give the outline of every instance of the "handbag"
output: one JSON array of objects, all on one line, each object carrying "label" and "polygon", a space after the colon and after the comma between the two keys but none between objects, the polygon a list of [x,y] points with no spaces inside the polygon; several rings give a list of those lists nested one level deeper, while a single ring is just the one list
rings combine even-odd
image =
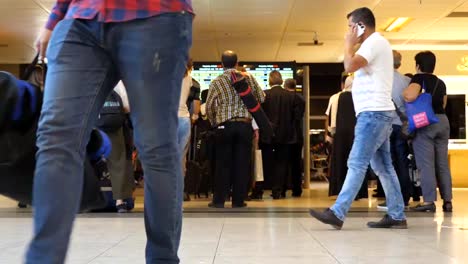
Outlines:
[{"label": "handbag", "polygon": [[263,164],[262,155],[262,151],[258,149],[256,150],[255,151],[255,173],[255,181],[258,182],[263,182],[264,180]]},{"label": "handbag", "polygon": [[408,129],[411,133],[416,131],[416,130],[439,122],[439,120],[435,114],[432,105],[432,98],[436,91],[438,87],[439,83],[439,79],[438,79],[434,88],[432,94],[427,94],[424,81],[421,93],[414,102],[405,103],[407,118],[408,116]]}]

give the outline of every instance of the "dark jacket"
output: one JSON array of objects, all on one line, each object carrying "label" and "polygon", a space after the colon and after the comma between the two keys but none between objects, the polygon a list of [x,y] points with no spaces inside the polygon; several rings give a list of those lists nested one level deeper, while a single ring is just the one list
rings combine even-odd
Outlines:
[{"label": "dark jacket", "polygon": [[280,86],[275,86],[265,92],[266,94],[265,101],[262,105],[263,108],[272,125],[275,135],[274,140],[270,143],[285,144],[292,144],[297,143],[297,131],[296,127],[297,123],[297,116],[298,116],[296,108],[297,99],[294,93],[287,91]]},{"label": "dark jacket", "polygon": [[297,136],[297,142],[295,143],[298,143],[302,144],[304,139],[303,122],[303,120],[305,112],[305,100],[303,96],[302,95],[295,92],[290,92],[295,95],[295,107],[294,111],[295,125],[295,129]]}]

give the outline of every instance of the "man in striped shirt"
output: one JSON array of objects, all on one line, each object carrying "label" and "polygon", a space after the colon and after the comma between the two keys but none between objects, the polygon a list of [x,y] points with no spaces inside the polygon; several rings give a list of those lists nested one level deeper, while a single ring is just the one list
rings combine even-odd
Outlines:
[{"label": "man in striped shirt", "polygon": [[[244,201],[247,195],[248,182],[251,168],[252,137],[254,133],[252,127],[252,117],[238,94],[231,83],[231,73],[236,70],[238,63],[237,54],[232,51],[225,51],[222,56],[222,62],[225,72],[210,83],[206,106],[207,116],[213,126],[217,127],[216,144],[216,168],[214,184],[214,193],[213,202],[209,204],[210,207],[219,208],[223,208],[227,196],[231,186],[233,191],[232,202],[232,207],[246,207]],[[261,103],[265,100],[265,95],[254,77],[246,74],[245,77],[256,99]]]},{"label": "man in striped shirt", "polygon": [[181,231],[183,182],[179,154],[177,150],[178,105],[182,80],[192,39],[192,27],[193,13],[191,0],[57,0],[47,23],[36,44],[42,57],[47,57],[49,66],[37,142],[38,148],[34,187],[34,234],[26,258],[26,263],[55,264],[64,263],[74,218],[78,209],[83,182],[83,162],[86,144],[99,112],[107,96],[121,79],[126,87],[132,110],[131,116],[135,131],[135,140],[145,171],[145,222],[147,234],[146,263],[179,263],[178,252]]}]

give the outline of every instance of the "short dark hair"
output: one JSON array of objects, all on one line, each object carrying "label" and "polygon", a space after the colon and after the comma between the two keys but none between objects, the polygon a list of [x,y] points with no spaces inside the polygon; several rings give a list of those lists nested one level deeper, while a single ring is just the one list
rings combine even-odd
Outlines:
[{"label": "short dark hair", "polygon": [[278,85],[282,85],[283,83],[283,81],[282,76],[280,72],[276,70],[274,70],[270,72],[269,77],[269,85],[271,86]]},{"label": "short dark hair", "polygon": [[375,17],[373,13],[370,9],[366,7],[364,7],[356,9],[347,15],[348,20],[351,16],[353,22],[356,23],[362,22],[365,26],[375,29],[376,25],[376,22]]},{"label": "short dark hair", "polygon": [[231,69],[231,68],[235,68],[238,62],[238,58],[236,53],[235,52],[230,50],[225,50],[227,51],[223,52],[221,60],[224,68]]},{"label": "short dark hair", "polygon": [[295,79],[289,78],[285,80],[284,84],[285,88],[290,89],[296,89],[297,83]]},{"label": "short dark hair", "polygon": [[191,58],[189,58],[186,65],[186,68],[184,76],[187,76],[190,70],[191,71],[193,68],[193,59]]},{"label": "short dark hair", "polygon": [[419,52],[415,57],[415,61],[417,66],[419,66],[420,71],[427,73],[433,73],[435,68],[436,61],[436,57],[434,53],[430,51],[422,51],[424,52]]},{"label": "short dark hair", "polygon": [[401,53],[395,50],[393,50],[393,61],[394,69],[399,69],[401,65],[402,60],[402,56]]},{"label": "short dark hair", "polygon": [[407,73],[403,75],[407,77],[408,77],[412,79],[414,76],[415,75],[411,73]]}]

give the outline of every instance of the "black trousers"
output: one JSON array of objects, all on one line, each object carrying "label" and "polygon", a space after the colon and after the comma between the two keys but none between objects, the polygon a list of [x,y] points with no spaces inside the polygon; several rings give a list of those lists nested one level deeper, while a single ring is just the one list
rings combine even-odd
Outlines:
[{"label": "black trousers", "polygon": [[[280,197],[285,187],[289,170],[289,161],[290,145],[286,144],[260,144],[260,146],[262,153],[265,180],[271,183],[273,197]],[[254,193],[259,194],[263,194],[263,183],[257,181],[255,188]]]},{"label": "black trousers", "polygon": [[293,195],[298,196],[300,196],[302,193],[303,168],[302,161],[302,155],[303,143],[301,142],[302,143],[291,144],[290,147],[289,159],[290,165],[291,177],[292,189]]},{"label": "black trousers", "polygon": [[242,205],[247,195],[247,189],[251,172],[251,159],[253,132],[251,124],[242,122],[227,122],[222,126],[218,127],[215,138],[216,158],[215,166],[214,191],[213,203],[217,205],[224,205],[227,196],[232,185],[232,205]]}]

